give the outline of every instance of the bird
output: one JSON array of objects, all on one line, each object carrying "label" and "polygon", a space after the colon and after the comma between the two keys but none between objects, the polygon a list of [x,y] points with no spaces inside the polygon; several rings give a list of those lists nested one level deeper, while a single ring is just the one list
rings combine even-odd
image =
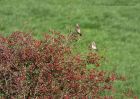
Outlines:
[{"label": "bird", "polygon": [[79,36],[82,36],[79,24],[76,24],[75,29],[72,33],[71,31],[70,34],[68,36],[68,41],[71,41],[69,42],[74,41],[78,41],[79,40]]},{"label": "bird", "polygon": [[79,24],[76,24],[75,30],[77,34],[78,33],[81,37],[82,36]]},{"label": "bird", "polygon": [[94,40],[91,45],[91,49],[94,50],[98,50],[96,44]]},{"label": "bird", "polygon": [[95,42],[93,40],[93,42],[89,44],[88,48],[90,49],[88,50],[94,51],[98,51],[97,47]]}]

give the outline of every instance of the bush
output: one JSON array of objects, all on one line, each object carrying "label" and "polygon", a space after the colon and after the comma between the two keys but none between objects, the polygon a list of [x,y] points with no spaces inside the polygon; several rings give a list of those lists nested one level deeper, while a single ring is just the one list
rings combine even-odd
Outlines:
[{"label": "bush", "polygon": [[[94,98],[100,99],[104,98],[105,99],[111,99],[114,97],[111,95],[112,89],[112,84],[116,79],[116,75],[113,73],[108,73],[108,72],[96,69],[96,68],[88,70],[86,69],[87,65],[92,64],[99,68],[100,64],[100,60],[103,59],[95,52],[91,51],[85,55],[74,54],[69,42],[68,37],[61,34],[53,31],[52,34],[46,34],[44,40],[39,40],[33,39],[31,35],[26,33],[18,32],[13,33],[9,36],[5,38],[1,36],[0,39],[0,93],[4,99],[32,99],[30,98],[39,99],[69,99],[73,98],[78,99],[96,99]],[[105,94],[106,92],[111,94]]]}]

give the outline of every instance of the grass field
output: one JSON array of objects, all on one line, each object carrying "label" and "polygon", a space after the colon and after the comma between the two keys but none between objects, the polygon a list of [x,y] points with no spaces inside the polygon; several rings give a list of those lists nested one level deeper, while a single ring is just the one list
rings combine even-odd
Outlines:
[{"label": "grass field", "polygon": [[110,63],[105,64],[105,68],[115,68],[112,66],[116,66],[116,72],[127,76],[128,80],[124,83],[118,83],[117,85],[121,91],[128,87],[132,88],[134,91],[134,93],[140,97],[140,39],[140,0],[35,0],[0,0],[0,33],[5,36],[15,31],[33,32],[33,35],[38,38],[42,38],[42,34],[46,32],[50,29],[54,29],[62,32],[63,33],[67,33],[69,28],[77,23],[79,23],[81,27],[83,33],[83,37],[81,39],[78,43],[78,49],[81,52],[87,52],[87,45],[94,40],[97,44],[97,46],[104,55],[109,58]]}]

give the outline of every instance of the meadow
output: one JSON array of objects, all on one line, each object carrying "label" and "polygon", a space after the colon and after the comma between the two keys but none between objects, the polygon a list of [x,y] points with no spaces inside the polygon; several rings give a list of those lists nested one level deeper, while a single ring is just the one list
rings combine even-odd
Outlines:
[{"label": "meadow", "polygon": [[139,67],[140,62],[139,57],[140,59],[140,21],[139,23],[140,17],[140,1],[138,0],[80,0],[25,0],[0,0],[0,34],[6,36],[10,34],[15,31],[32,32],[35,38],[42,39],[42,35],[49,31],[49,29],[53,29],[61,32],[62,33],[68,33],[70,29],[74,27],[76,23],[80,24],[83,35],[80,40],[76,43],[78,49],[75,51],[82,53],[86,52],[89,44],[93,41],[96,41],[99,52],[107,57],[108,62],[104,64],[103,69],[115,69],[116,72],[123,75],[127,77],[127,81],[123,82],[117,82],[116,85],[120,90],[119,91],[123,91],[127,88],[132,88],[135,94],[140,97],[140,65]]}]

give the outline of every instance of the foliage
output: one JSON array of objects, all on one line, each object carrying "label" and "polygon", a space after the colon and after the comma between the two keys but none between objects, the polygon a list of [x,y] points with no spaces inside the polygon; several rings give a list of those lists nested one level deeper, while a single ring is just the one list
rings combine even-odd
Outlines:
[{"label": "foliage", "polygon": [[[68,37],[63,35],[58,32],[52,31],[52,34],[46,34],[44,40],[39,40],[33,39],[31,35],[26,33],[18,32],[13,33],[9,36],[5,38],[1,36],[0,39],[0,92],[3,96],[4,99],[16,99],[14,98],[23,99],[37,98],[40,99],[69,99],[73,98],[88,99],[89,97],[92,99],[96,98],[99,99],[112,99],[114,95],[110,95],[113,91],[113,82],[118,79],[115,73],[108,72],[96,69],[98,67],[100,66],[100,60],[103,58],[99,56],[97,52],[90,52],[84,55],[80,54],[74,54],[69,42]],[[86,66],[90,64],[97,66],[93,69],[87,70]]]}]

